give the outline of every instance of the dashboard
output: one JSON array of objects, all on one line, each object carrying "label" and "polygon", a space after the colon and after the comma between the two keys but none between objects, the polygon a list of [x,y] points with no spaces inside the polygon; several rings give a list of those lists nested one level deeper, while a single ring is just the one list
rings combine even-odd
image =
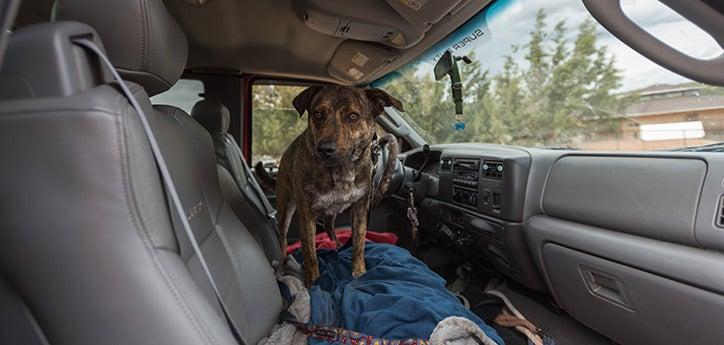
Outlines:
[{"label": "dashboard", "polygon": [[[546,291],[551,279],[545,275],[544,258],[540,252],[547,242],[536,237],[547,231],[554,231],[556,237],[574,236],[585,231],[571,232],[558,229],[570,223],[624,236],[636,236],[635,240],[656,240],[683,246],[682,250],[698,249],[724,251],[724,158],[721,153],[693,152],[588,152],[526,148],[489,144],[468,143],[431,145],[428,149],[418,148],[400,154],[401,168],[390,192],[403,216],[408,203],[407,198],[411,189],[418,209],[421,235],[436,245],[448,248],[472,260],[493,266],[496,270],[534,290]],[[560,221],[553,230],[536,225],[552,219]],[[619,245],[608,248],[611,252],[623,247]]]},{"label": "dashboard", "polygon": [[[720,329],[701,328],[701,321],[724,318],[724,219],[724,154],[706,151],[594,152],[524,148],[485,144],[442,144],[403,152],[390,200],[397,205],[386,216],[397,213],[404,216],[410,190],[414,196],[420,222],[419,237],[421,245],[447,249],[466,260],[495,270],[531,289],[549,293],[555,303],[575,319],[618,342],[668,344],[684,343],[698,337],[701,343],[717,342],[724,334]],[[661,333],[661,327],[692,332]]]}]

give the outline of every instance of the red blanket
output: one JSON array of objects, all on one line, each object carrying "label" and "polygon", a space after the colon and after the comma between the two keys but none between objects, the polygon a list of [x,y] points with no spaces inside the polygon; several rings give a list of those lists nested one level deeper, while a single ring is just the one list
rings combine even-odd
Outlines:
[{"label": "red blanket", "polygon": [[[378,243],[396,244],[399,238],[393,233],[385,232],[381,233],[367,230],[366,235],[366,239],[373,242]],[[322,232],[315,236],[315,247],[318,249],[336,249],[336,245],[334,241],[329,238],[326,232]],[[349,228],[335,229],[337,237],[344,246],[351,237],[351,231]],[[297,249],[301,247],[301,242],[297,241],[287,247],[287,254],[292,254]]]}]

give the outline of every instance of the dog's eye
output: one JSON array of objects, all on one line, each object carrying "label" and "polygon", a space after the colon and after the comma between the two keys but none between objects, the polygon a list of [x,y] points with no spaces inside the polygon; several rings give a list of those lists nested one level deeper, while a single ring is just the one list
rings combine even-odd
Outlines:
[{"label": "dog's eye", "polygon": [[350,113],[348,116],[348,120],[351,121],[356,121],[359,117],[360,116],[356,113]]},{"label": "dog's eye", "polygon": [[318,112],[314,112],[313,115],[312,115],[315,120],[321,120],[325,117],[324,116],[321,112],[316,111]]}]

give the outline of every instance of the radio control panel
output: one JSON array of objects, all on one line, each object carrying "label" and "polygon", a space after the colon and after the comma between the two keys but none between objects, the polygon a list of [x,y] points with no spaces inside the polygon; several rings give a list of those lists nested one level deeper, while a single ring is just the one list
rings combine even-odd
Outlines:
[{"label": "radio control panel", "polygon": [[524,196],[520,191],[524,189],[530,162],[529,157],[515,155],[511,156],[485,156],[457,155],[453,152],[443,152],[440,159],[439,169],[440,179],[440,195],[442,200],[480,213],[504,219],[516,220],[518,210],[522,210],[522,204]]}]

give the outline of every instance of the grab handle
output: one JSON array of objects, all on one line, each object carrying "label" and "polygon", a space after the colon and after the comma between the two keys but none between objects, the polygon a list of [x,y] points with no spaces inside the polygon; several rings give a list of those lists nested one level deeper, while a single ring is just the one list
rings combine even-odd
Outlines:
[{"label": "grab handle", "polygon": [[593,295],[633,311],[634,307],[629,298],[624,285],[621,280],[621,279],[613,275],[586,267],[581,267],[581,271],[587,288]]}]

